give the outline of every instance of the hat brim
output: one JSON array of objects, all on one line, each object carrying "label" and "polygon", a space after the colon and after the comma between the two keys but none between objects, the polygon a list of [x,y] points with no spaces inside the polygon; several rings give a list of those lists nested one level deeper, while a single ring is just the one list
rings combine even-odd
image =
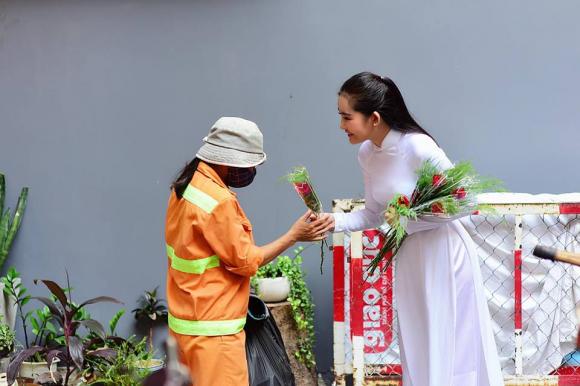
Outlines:
[{"label": "hat brim", "polygon": [[206,142],[199,150],[196,157],[206,162],[219,165],[238,167],[255,167],[265,162],[267,157],[265,153],[250,153],[211,144]]}]

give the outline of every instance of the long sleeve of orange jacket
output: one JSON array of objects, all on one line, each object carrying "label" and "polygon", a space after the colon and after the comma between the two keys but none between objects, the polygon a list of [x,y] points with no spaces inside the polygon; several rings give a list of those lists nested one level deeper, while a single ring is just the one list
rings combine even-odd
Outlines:
[{"label": "long sleeve of orange jacket", "polygon": [[214,209],[211,214],[203,233],[206,240],[209,245],[220,258],[227,270],[238,275],[250,277],[254,275],[264,259],[264,255],[261,249],[255,245],[251,232],[251,226],[234,196],[220,202]]}]

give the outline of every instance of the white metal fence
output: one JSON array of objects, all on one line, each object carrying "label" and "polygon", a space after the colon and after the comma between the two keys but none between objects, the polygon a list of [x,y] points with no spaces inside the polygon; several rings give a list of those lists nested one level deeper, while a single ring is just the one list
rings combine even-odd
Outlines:
[{"label": "white metal fence", "polygon": [[[580,384],[580,367],[575,377],[575,368],[565,369],[573,375],[554,375],[564,356],[574,350],[578,326],[575,310],[580,298],[580,268],[564,264],[539,260],[530,254],[537,243],[570,251],[580,251],[580,194],[553,196],[540,196],[505,194],[482,195],[480,201],[492,205],[496,211],[493,215],[473,215],[460,220],[476,242],[502,368],[508,384],[542,385],[547,384]],[[397,340],[396,295],[394,291],[396,263],[381,275],[378,269],[374,276],[368,276],[366,267],[381,245],[382,237],[376,229],[362,232],[333,234],[334,259],[334,347],[336,382],[344,383],[345,376],[352,374],[355,384],[359,385],[380,379],[383,384],[391,379],[397,385],[401,370]],[[364,200],[334,200],[333,210],[340,212],[356,211],[364,207]]]}]

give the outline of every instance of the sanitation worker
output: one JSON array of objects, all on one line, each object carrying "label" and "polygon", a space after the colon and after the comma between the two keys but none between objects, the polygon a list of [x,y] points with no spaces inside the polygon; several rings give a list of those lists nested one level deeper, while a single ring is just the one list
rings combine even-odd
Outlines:
[{"label": "sanitation worker", "polygon": [[254,244],[251,224],[230,188],[242,188],[251,184],[256,174],[256,167],[267,159],[263,149],[263,136],[256,124],[242,118],[222,117],[213,126],[193,160],[182,169],[172,184],[166,219],[166,247],[168,260],[167,283],[167,295],[169,310],[168,322],[170,331],[177,341],[181,360],[189,369],[194,386],[227,385],[248,385],[248,374],[245,350],[245,336],[243,328],[245,323],[250,289],[250,279],[260,266],[267,264],[298,241],[319,241],[331,225],[331,218],[317,219],[309,212],[300,217],[283,236],[261,247]]}]

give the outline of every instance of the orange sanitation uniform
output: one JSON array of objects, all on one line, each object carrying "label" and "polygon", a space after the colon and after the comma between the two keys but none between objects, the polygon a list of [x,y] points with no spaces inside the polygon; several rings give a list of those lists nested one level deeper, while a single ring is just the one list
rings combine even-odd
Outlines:
[{"label": "orange sanitation uniform", "polygon": [[169,202],[166,219],[166,246],[168,259],[167,294],[169,313],[169,327],[178,344],[182,361],[189,368],[194,386],[224,385],[248,385],[248,375],[245,351],[245,335],[243,329],[245,323],[249,297],[250,277],[254,275],[264,258],[261,249],[254,244],[251,225],[238,202],[234,193],[230,191],[215,171],[207,164],[201,161],[181,200],[172,192]]}]

